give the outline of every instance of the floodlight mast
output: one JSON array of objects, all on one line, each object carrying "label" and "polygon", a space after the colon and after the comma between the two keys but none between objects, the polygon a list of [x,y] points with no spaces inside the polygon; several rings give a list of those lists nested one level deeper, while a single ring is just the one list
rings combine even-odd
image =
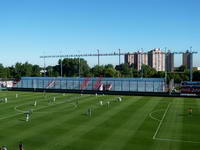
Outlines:
[{"label": "floodlight mast", "polygon": [[119,50],[119,66],[121,63],[121,57],[120,59],[121,50],[119,48],[118,52]]},{"label": "floodlight mast", "polygon": [[168,64],[166,64],[167,60],[167,55],[166,57],[167,53],[167,47],[165,47],[165,85],[167,85],[167,69],[166,65]]},{"label": "floodlight mast", "polygon": [[141,77],[142,79],[144,75],[143,64],[143,55],[144,57],[143,52],[143,48],[141,48],[141,56],[140,54],[141,58],[140,57],[141,61],[140,59],[141,63]]},{"label": "floodlight mast", "polygon": [[[46,57],[43,58],[44,63],[43,74],[44,78],[46,75],[46,66],[45,59]],[[44,54],[45,56],[45,51]]]},{"label": "floodlight mast", "polygon": [[190,80],[192,83],[193,77],[193,59],[192,46],[190,48]]},{"label": "floodlight mast", "polygon": [[99,49],[97,49],[98,62],[98,67],[100,64],[100,60]]},{"label": "floodlight mast", "polygon": [[63,70],[62,59],[61,55],[62,57],[61,52],[60,50],[60,67],[61,73],[60,71],[61,78],[63,75]]},{"label": "floodlight mast", "polygon": [[78,57],[79,59],[79,79],[81,75],[80,71],[81,72],[80,68],[81,70],[80,65],[80,57]]}]

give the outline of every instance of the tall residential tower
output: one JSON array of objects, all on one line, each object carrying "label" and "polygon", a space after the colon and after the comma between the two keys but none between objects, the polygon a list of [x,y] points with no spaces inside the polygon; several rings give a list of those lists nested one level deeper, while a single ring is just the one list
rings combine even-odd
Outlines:
[{"label": "tall residential tower", "polygon": [[149,66],[150,66],[158,71],[165,71],[165,60],[166,62],[165,57],[165,53],[164,53],[159,49],[154,49],[148,52],[148,62]]},{"label": "tall residential tower", "polygon": [[135,53],[135,69],[136,67],[137,71],[140,71],[142,69],[142,65],[148,65],[148,54],[141,51],[137,51],[139,52]]},{"label": "tall residential tower", "polygon": [[182,65],[186,66],[187,69],[189,69],[193,66],[191,66],[193,61],[192,54],[193,53],[191,53],[187,50],[184,54],[183,52],[182,61]]},{"label": "tall residential tower", "polygon": [[167,67],[165,68],[167,72],[171,72],[174,71],[174,53],[172,53],[169,51],[167,52],[165,58],[166,56],[166,61],[164,62],[166,62],[165,66]]}]

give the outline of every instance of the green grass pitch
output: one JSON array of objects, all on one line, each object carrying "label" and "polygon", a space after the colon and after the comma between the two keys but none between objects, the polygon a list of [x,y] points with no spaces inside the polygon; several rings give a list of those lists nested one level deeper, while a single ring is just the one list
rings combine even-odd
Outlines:
[{"label": "green grass pitch", "polygon": [[[71,94],[49,93],[15,92],[0,91],[0,100],[7,98],[7,103],[0,101],[0,146],[6,145],[9,150],[17,150],[19,141],[22,141],[26,150],[200,150],[200,99],[188,98],[174,98],[154,97],[132,96],[122,96],[122,102],[117,101],[118,96],[102,95],[89,95]],[[25,113],[30,110],[33,111],[28,122],[25,121]],[[188,115],[188,107],[193,109],[192,117]],[[91,107],[92,112],[91,116],[86,114]],[[35,101],[37,101],[37,106],[33,106]],[[101,100],[104,106],[99,105]],[[56,96],[56,102],[52,101]],[[19,95],[16,99],[16,93]],[[108,101],[110,102],[109,108]]]}]

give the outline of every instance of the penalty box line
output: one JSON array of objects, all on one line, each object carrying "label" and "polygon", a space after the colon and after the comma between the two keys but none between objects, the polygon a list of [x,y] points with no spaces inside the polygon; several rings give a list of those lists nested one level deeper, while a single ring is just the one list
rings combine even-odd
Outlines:
[{"label": "penalty box line", "polygon": [[199,140],[199,142],[197,141],[190,141],[182,140],[174,139],[160,138],[155,138],[155,140],[165,141],[170,142],[179,142],[188,143],[199,144],[200,142]]},{"label": "penalty box line", "polygon": [[156,137],[159,131],[163,121],[164,121],[166,115],[168,111],[171,104],[172,103],[169,103],[161,120],[160,121],[160,122],[155,133],[153,137],[154,140],[164,141],[171,142],[181,142],[188,143],[199,144],[200,142],[200,141],[191,141],[187,140],[189,141],[185,140],[174,139],[162,138],[158,138]]},{"label": "penalty box line", "polygon": [[160,122],[157,128],[155,134],[154,132],[153,139],[155,140],[158,133],[162,124],[165,117],[168,111],[171,104],[170,102],[167,107],[161,120],[160,121]]}]

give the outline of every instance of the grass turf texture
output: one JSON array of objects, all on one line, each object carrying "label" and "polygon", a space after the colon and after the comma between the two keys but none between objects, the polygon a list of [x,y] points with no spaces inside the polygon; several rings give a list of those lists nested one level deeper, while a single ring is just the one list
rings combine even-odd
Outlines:
[{"label": "grass turf texture", "polygon": [[[0,145],[6,145],[9,150],[17,150],[19,140],[24,142],[25,149],[30,150],[114,150],[186,150],[200,150],[200,100],[189,98],[175,98],[131,96],[122,96],[122,102],[116,102],[118,96],[98,95],[99,96],[91,95],[69,94],[48,93],[14,92],[0,91],[0,99],[8,97],[8,103],[0,102]],[[30,122],[25,122],[25,111],[32,109],[33,113],[30,118]],[[92,108],[92,117],[86,115],[88,108]],[[190,106],[193,110],[192,116],[189,116],[187,111]],[[103,101],[104,106],[100,106],[99,101]],[[37,107],[34,106],[34,101],[37,101]],[[107,106],[107,101],[110,101],[110,107]],[[56,97],[56,101],[51,103],[54,97]],[[16,93],[18,93],[18,98],[16,98]]]}]

